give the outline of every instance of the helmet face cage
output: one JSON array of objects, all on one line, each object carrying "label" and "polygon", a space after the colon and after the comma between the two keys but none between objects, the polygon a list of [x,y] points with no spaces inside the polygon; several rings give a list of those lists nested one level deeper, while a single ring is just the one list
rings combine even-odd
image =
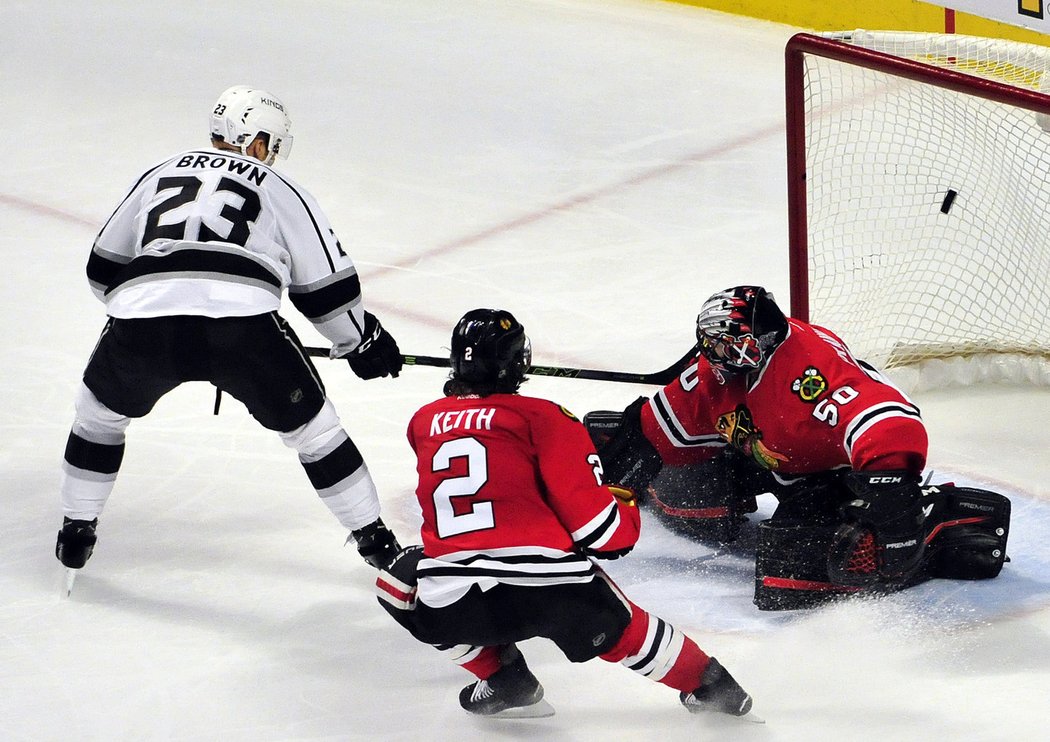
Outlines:
[{"label": "helmet face cage", "polygon": [[716,293],[704,303],[698,316],[696,332],[700,354],[717,370],[732,373],[748,372],[760,369],[786,333],[786,321],[770,294],[760,287],[740,286]]},{"label": "helmet face cage", "polygon": [[722,371],[735,372],[760,369],[763,359],[763,353],[756,338],[752,335],[747,334],[737,338],[726,333],[715,338],[705,335],[700,340],[700,352],[712,366]]},{"label": "helmet face cage", "polygon": [[531,362],[531,345],[522,325],[507,311],[489,309],[477,309],[466,313],[457,324],[452,335],[450,362],[452,370],[451,379],[469,384],[488,385],[502,391],[515,391],[520,385]]},{"label": "helmet face cage", "polygon": [[286,158],[290,152],[293,139],[290,133],[291,122],[281,101],[267,92],[246,86],[235,86],[225,90],[216,103],[211,115],[211,134],[240,149],[243,154],[247,154],[247,149],[258,135],[267,134],[269,154],[265,164],[271,165],[277,156]]}]

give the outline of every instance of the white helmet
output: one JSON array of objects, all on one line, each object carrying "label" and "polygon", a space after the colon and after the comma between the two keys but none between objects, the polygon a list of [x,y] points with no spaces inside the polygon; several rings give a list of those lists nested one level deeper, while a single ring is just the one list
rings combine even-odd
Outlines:
[{"label": "white helmet", "polygon": [[244,155],[248,147],[258,134],[265,132],[269,137],[267,166],[272,164],[276,155],[286,158],[290,151],[293,139],[290,133],[291,122],[281,101],[267,92],[247,86],[241,85],[229,88],[220,95],[211,113],[210,124],[211,135],[239,148]]}]

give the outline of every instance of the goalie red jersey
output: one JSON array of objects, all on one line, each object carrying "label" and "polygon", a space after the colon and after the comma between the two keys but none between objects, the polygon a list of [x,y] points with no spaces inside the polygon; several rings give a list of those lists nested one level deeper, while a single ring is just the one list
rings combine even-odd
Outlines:
[{"label": "goalie red jersey", "polygon": [[485,587],[500,582],[521,585],[585,582],[593,579],[595,567],[587,556],[614,557],[627,552],[636,543],[640,523],[637,508],[616,498],[609,486],[602,483],[602,467],[586,430],[570,412],[549,401],[512,394],[495,394],[487,396],[450,396],[425,405],[411,419],[407,437],[418,458],[418,498],[423,514],[422,538],[426,556],[419,565],[420,587],[420,600],[432,605],[446,605],[464,594],[475,582]]},{"label": "goalie red jersey", "polygon": [[730,444],[761,466],[787,478],[844,467],[860,470],[907,470],[919,473],[925,464],[928,439],[917,407],[874,368],[854,358],[841,338],[825,329],[789,318],[786,338],[773,351],[762,368],[752,374],[726,374],[716,369],[702,356],[641,408],[642,431],[667,464],[678,465],[705,461]]}]

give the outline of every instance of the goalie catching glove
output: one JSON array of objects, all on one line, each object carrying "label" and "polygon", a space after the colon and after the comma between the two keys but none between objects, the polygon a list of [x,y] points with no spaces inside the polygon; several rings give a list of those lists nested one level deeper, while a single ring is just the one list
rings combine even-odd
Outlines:
[{"label": "goalie catching glove", "polygon": [[364,312],[365,319],[361,343],[352,351],[344,356],[355,375],[365,380],[388,376],[397,377],[402,367],[403,363],[399,348],[395,340],[382,326],[378,319],[372,313]]},{"label": "goalie catching glove", "polygon": [[918,476],[906,471],[864,471],[847,474],[846,484],[855,499],[842,506],[841,511],[844,521],[835,534],[829,556],[829,576],[834,583],[857,586],[870,586],[879,583],[900,583],[912,576],[921,565],[924,554],[924,516]]}]

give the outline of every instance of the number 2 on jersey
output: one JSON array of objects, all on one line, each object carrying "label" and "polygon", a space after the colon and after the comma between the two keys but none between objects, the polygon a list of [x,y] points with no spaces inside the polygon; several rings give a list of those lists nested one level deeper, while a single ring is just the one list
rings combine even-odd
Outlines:
[{"label": "number 2 on jersey", "polygon": [[474,502],[466,512],[456,513],[454,498],[475,496],[488,480],[487,451],[481,442],[472,437],[462,437],[443,443],[434,455],[430,469],[435,473],[448,470],[453,459],[466,457],[466,475],[444,479],[432,494],[435,509],[437,533],[442,538],[495,527],[492,503],[488,501]]}]

